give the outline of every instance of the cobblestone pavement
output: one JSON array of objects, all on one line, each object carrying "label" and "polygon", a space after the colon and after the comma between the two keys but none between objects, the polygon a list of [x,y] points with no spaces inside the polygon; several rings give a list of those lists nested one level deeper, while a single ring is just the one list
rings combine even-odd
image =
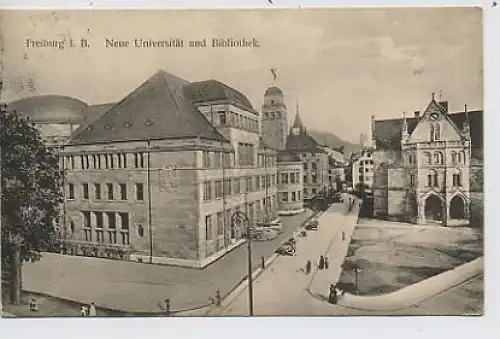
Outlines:
[{"label": "cobblestone pavement", "polygon": [[[87,258],[57,255],[46,253],[41,261],[23,265],[23,286],[26,290],[89,304],[91,300],[101,307],[132,312],[158,312],[157,302],[170,297],[172,310],[182,310],[192,308],[208,302],[210,297],[214,297],[218,288],[222,296],[228,293],[245,278],[247,271],[247,252],[246,245],[242,245],[204,269],[196,269],[115,261],[97,258]],[[312,215],[312,211],[307,211],[295,216],[281,217],[285,231],[275,241],[253,242],[253,262],[256,268],[260,263],[261,256],[270,257],[281,242],[295,232],[302,222]]]}]

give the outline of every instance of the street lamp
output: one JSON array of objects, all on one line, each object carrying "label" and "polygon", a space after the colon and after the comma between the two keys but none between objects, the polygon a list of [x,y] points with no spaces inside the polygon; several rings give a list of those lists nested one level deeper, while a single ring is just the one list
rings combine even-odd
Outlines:
[{"label": "street lamp", "polygon": [[239,224],[245,221],[247,230],[247,234],[248,252],[247,250],[248,258],[248,280],[249,302],[249,316],[253,316],[253,288],[252,267],[252,263],[251,240],[251,231],[254,229],[250,225],[249,219],[246,213],[239,211],[237,211],[232,214],[231,220],[233,225],[237,223]]},{"label": "street lamp", "polygon": [[360,269],[359,264],[354,264],[354,267],[352,268],[355,274],[355,278],[356,294],[359,295],[359,274],[361,271],[361,267]]}]

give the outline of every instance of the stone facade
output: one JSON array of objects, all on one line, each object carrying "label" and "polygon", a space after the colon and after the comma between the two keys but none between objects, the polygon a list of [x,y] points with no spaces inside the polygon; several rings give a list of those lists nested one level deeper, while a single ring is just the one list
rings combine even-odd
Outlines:
[{"label": "stone facade", "polygon": [[290,157],[278,160],[278,189],[279,209],[278,213],[281,215],[292,215],[301,213],[304,211],[303,202],[303,166],[299,157]]},{"label": "stone facade", "polygon": [[[149,133],[155,127],[159,133],[169,133],[180,136],[149,139],[145,135],[142,140],[114,141],[113,133],[122,133],[99,121],[82,132],[64,147],[61,154],[66,172],[64,215],[65,228],[61,235],[61,241],[75,253],[106,257],[111,252],[119,251],[123,258],[141,262],[168,264],[202,268],[244,242],[245,226],[233,223],[231,219],[235,211],[243,211],[248,215],[250,223],[277,218],[278,203],[277,192],[277,152],[260,141],[258,112],[254,111],[243,96],[221,83],[211,80],[207,86],[217,86],[211,93],[217,93],[218,88],[223,88],[228,96],[226,100],[205,98],[194,103],[195,114],[189,110],[189,95],[186,103],[179,104],[184,98],[178,97],[176,105],[171,105],[161,88],[155,94],[155,86],[170,86],[169,90],[180,96],[190,84],[164,72],[159,72],[133,93],[130,100],[124,99],[121,107],[114,108],[105,113],[102,120],[118,109],[127,129],[135,126],[124,118],[129,108],[144,103],[152,110],[167,109],[162,114],[174,114],[165,107],[188,108],[182,115],[186,120],[179,128],[192,125],[207,136],[184,129],[180,135],[174,126],[154,126],[155,120],[147,118],[143,128],[136,119],[137,133]],[[101,128],[110,130],[109,140],[95,141],[90,139],[106,138],[106,133],[97,134]],[[144,89],[148,101],[138,102]],[[156,99],[160,104],[158,108],[152,106]],[[168,119],[178,119],[176,113]],[[205,115],[200,120],[196,114]]]},{"label": "stone facade", "polygon": [[285,104],[284,103],[284,96],[282,91],[276,87],[272,87],[267,89],[264,95],[264,103],[262,106],[262,120],[261,122],[262,136],[267,145],[277,150],[283,150],[285,147],[286,139],[288,131],[288,117]]},{"label": "stone facade", "polygon": [[[421,117],[418,112],[412,120],[410,128],[406,115],[400,122],[399,151],[382,147],[376,149],[374,153],[375,165],[375,175],[373,187],[374,215],[391,219],[421,224],[437,223],[445,226],[458,225],[468,225],[472,218],[471,211],[476,215],[482,215],[482,186],[473,182],[482,176],[482,163],[473,167],[471,128],[467,111],[465,111],[463,121],[458,125],[458,117],[448,112],[445,105],[437,103],[433,98]],[[387,146],[386,140],[381,139],[381,132],[373,130],[374,142]],[[384,128],[385,121],[380,121],[380,129]]]}]

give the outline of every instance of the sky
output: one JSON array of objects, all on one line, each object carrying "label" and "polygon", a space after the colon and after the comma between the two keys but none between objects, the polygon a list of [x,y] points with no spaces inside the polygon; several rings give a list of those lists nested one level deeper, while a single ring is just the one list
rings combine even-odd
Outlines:
[{"label": "sky", "polygon": [[[266,88],[274,84],[271,68],[279,70],[276,84],[284,91],[290,122],[294,119],[297,101],[299,101],[301,118],[308,129],[331,132],[349,142],[359,142],[360,133],[369,133],[371,115],[378,119],[402,117],[402,113],[425,109],[433,92],[449,101],[450,111],[462,110],[466,103],[469,109],[483,109],[482,11],[477,8],[442,8],[318,9],[147,11],[78,11],[36,12],[30,11],[4,12],[2,20],[4,50],[3,65],[5,82],[1,100],[10,101],[35,94],[59,94],[78,98],[90,104],[119,101],[161,68],[189,81],[217,79],[245,94],[259,111]],[[207,38],[255,38],[261,43],[259,48],[154,49],[140,48],[105,48],[105,38],[129,40],[134,38],[157,39],[182,38],[186,41]],[[90,48],[25,48],[26,39],[88,39]]]}]

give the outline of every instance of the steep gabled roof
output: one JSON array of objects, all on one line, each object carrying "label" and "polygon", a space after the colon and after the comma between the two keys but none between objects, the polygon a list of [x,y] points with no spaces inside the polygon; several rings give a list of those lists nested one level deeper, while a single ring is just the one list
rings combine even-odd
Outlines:
[{"label": "steep gabled roof", "polygon": [[320,146],[313,137],[305,133],[295,134],[292,133],[287,136],[285,150],[290,151],[300,152],[315,153],[326,153],[326,151]]},{"label": "steep gabled roof", "polygon": [[[399,118],[397,119],[376,120],[373,133],[376,144],[376,148],[380,150],[400,150],[402,126],[403,118]],[[481,149],[483,148],[483,110],[467,111],[470,126],[471,140],[472,148]],[[465,112],[448,113],[448,116],[458,129],[462,130],[466,117]],[[411,134],[417,125],[420,118],[413,117],[411,118],[406,118],[408,127],[408,133]]]},{"label": "steep gabled roof", "polygon": [[111,108],[102,116],[75,135],[69,144],[81,144],[122,141],[200,137],[206,139],[222,141],[227,141],[192,104],[191,100],[185,98],[184,87],[188,82],[161,69],[140,86]]},{"label": "steep gabled roof", "polygon": [[245,95],[238,91],[217,80],[209,80],[189,83],[184,87],[186,98],[195,103],[209,101],[225,101],[242,107],[258,115],[258,112],[254,110],[250,101]]}]

